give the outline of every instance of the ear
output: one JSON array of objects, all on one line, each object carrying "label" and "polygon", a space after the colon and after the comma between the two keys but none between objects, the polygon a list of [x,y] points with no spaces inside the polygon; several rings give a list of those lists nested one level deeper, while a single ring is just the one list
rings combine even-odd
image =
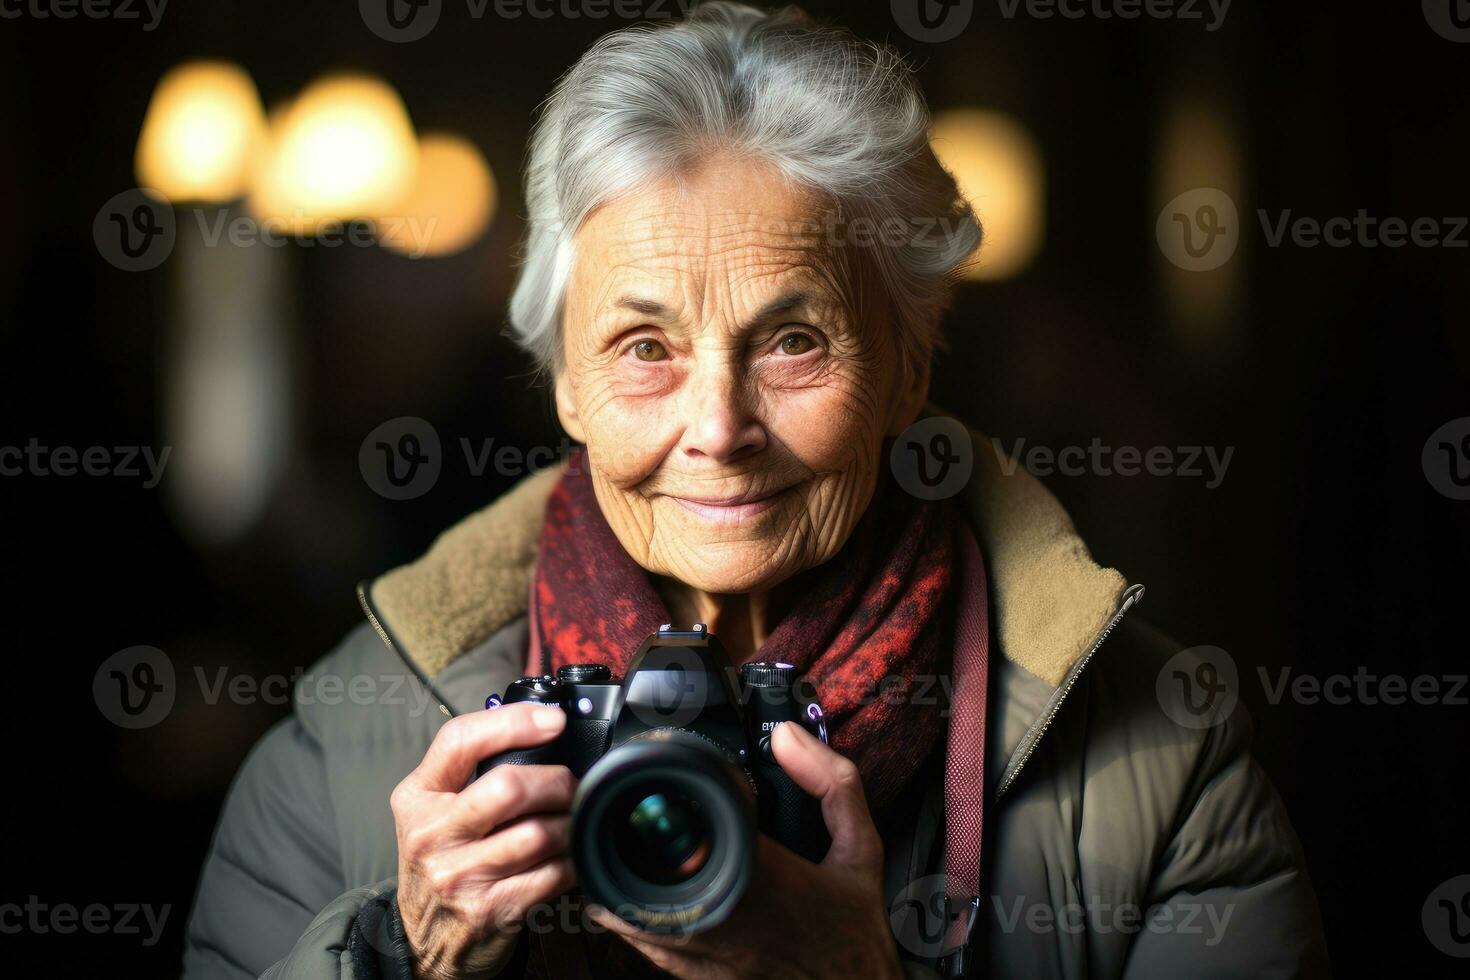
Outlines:
[{"label": "ear", "polygon": [[900,380],[902,386],[894,403],[885,434],[889,437],[896,437],[917,419],[928,399],[930,376],[929,358],[925,358],[922,364],[913,370],[903,370]]},{"label": "ear", "polygon": [[567,372],[563,369],[557,376],[554,387],[556,407],[559,420],[565,431],[576,441],[586,443],[585,435],[578,412],[574,396],[571,390]]}]

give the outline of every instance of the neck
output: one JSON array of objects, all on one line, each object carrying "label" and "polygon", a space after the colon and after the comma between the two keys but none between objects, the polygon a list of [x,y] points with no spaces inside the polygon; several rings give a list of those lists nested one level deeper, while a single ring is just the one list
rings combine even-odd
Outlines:
[{"label": "neck", "polygon": [[655,588],[663,599],[677,628],[688,628],[695,623],[705,623],[711,633],[717,636],[735,664],[750,660],[764,643],[782,614],[784,593],[780,588],[740,594],[710,593],[665,576],[651,576]]}]

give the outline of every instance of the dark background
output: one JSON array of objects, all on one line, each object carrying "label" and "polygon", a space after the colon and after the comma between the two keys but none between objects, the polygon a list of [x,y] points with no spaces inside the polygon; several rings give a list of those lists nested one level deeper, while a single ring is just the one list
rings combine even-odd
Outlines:
[{"label": "dark background", "polygon": [[[1255,666],[1305,673],[1465,674],[1469,506],[1436,493],[1421,470],[1420,449],[1438,425],[1470,413],[1470,271],[1465,248],[1267,248],[1254,212],[1447,218],[1470,213],[1464,174],[1470,139],[1470,47],[1437,36],[1414,3],[1370,6],[1236,1],[1218,32],[1197,21],[1006,18],[985,2],[960,38],[931,46],[905,37],[885,4],[809,3],[808,9],[911,53],[933,107],[990,105],[1023,120],[1041,145],[1047,168],[1047,237],[1041,254],[1018,279],[962,287],[947,328],[953,352],[937,363],[934,397],[1008,443],[1236,447],[1226,480],[1212,491],[1199,478],[1049,477],[1099,559],[1149,587],[1143,614],[1187,644],[1216,644],[1234,655],[1257,730],[1255,752],[1280,789],[1303,840],[1339,973],[1451,976],[1459,964],[1426,941],[1419,910],[1439,882],[1470,871],[1463,792],[1469,707],[1268,703]],[[527,360],[500,335],[521,215],[519,168],[533,110],[560,72],[617,20],[472,18],[450,1],[437,30],[417,44],[388,44],[367,31],[353,3],[174,1],[156,32],[115,20],[0,19],[0,445],[163,445],[172,270],[127,274],[102,261],[90,235],[94,214],[115,193],[133,186],[132,153],[151,90],[164,71],[190,57],[224,57],[248,68],[269,106],[329,68],[370,69],[396,85],[420,128],[456,128],[481,146],[499,181],[501,204],[488,235],[460,256],[414,262],[375,248],[290,249],[297,407],[288,473],[262,519],[237,543],[207,547],[184,534],[163,491],[118,478],[3,477],[6,784],[0,902],[170,904],[164,941],[145,949],[137,935],[0,935],[6,968],[43,976],[174,975],[200,860],[229,780],[250,745],[287,707],[203,702],[189,683],[166,722],[135,733],[108,724],[90,696],[94,671],[113,652],[142,643],[166,650],[182,677],[197,666],[262,677],[308,666],[360,620],[353,584],[421,553],[436,532],[505,490],[512,476],[473,477],[451,458],[432,493],[397,504],[373,494],[358,472],[358,445],[375,425],[403,414],[429,418],[444,439],[556,446],[560,437]],[[1234,313],[1205,339],[1178,328],[1163,299],[1154,168],[1166,106],[1197,91],[1232,118],[1243,172]]]}]

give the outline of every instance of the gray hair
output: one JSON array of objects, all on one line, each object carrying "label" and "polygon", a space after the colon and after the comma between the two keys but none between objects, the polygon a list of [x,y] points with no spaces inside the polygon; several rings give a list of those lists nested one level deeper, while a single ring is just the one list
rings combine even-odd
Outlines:
[{"label": "gray hair", "polygon": [[600,38],[560,80],[542,110],[530,142],[525,184],[529,226],[510,308],[511,336],[553,374],[563,366],[561,314],[574,256],[573,235],[596,207],[639,184],[679,174],[718,145],[767,160],[788,178],[828,196],[851,228],[885,229],[861,250],[893,315],[906,371],[927,367],[954,278],[980,245],[980,223],[928,146],[928,108],[903,56],[887,46],[863,41],[844,30],[817,25],[794,6],[770,13],[724,1],[701,4],[682,22],[628,27]]}]

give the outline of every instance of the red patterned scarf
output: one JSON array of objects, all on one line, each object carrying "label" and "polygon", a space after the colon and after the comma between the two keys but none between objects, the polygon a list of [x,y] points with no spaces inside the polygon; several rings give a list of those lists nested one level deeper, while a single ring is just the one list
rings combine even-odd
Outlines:
[{"label": "red patterned scarf", "polygon": [[[877,814],[892,802],[934,747],[945,726],[948,705],[938,678],[950,672],[957,572],[956,521],[951,503],[920,501],[897,487],[884,472],[871,504],[838,554],[828,562],[802,573],[790,593],[799,597],[752,659],[793,662],[815,686],[827,717],[831,745],[860,766],[870,806]],[[645,571],[625,551],[601,513],[587,467],[585,449],[579,449],[548,499],[533,588],[534,621],[533,664],[538,673],[576,662],[605,662],[621,678],[644,638],[672,619]]]}]

